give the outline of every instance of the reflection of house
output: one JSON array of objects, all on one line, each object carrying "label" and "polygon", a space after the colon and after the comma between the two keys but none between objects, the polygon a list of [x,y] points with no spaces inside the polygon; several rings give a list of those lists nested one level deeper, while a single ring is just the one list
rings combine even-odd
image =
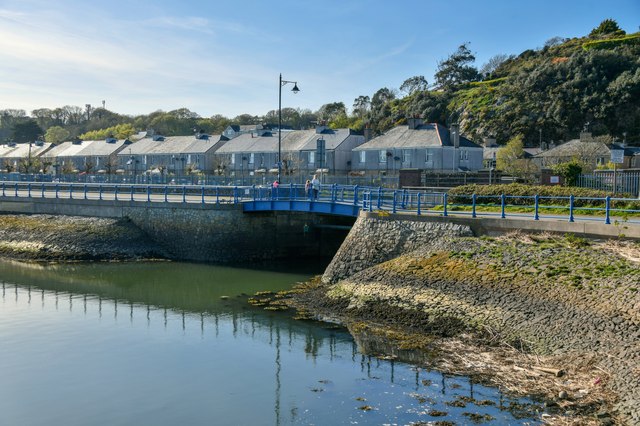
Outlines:
[{"label": "reflection of house", "polygon": [[[32,143],[21,143],[19,144],[13,143],[0,146],[0,157],[2,160],[2,167],[6,172],[9,168],[15,171],[26,171],[19,169],[31,161],[31,165],[35,159],[42,156],[45,153],[51,148],[52,144],[39,141]],[[32,172],[36,172],[40,170],[29,170]],[[39,169],[44,168],[40,164]]]},{"label": "reflection of house", "polygon": [[[364,141],[364,136],[355,134],[349,129],[330,129],[325,126],[320,126],[314,130],[282,131],[281,138],[282,168],[284,174],[299,173],[310,175],[319,170],[332,174],[345,174],[350,168],[351,150]],[[220,163],[224,163],[227,169],[236,175],[258,173],[277,172],[278,142],[278,131],[273,131],[262,130],[254,133],[242,134],[229,141],[214,154]]]},{"label": "reflection of house", "polygon": [[177,136],[165,137],[158,135],[145,137],[129,145],[118,154],[119,163],[126,171],[135,172],[142,172],[155,169],[164,170],[170,173],[181,174],[198,170],[207,173],[212,173],[214,169],[212,158],[213,152],[225,143],[227,139],[218,135],[197,134],[189,136]]},{"label": "reflection of house", "polygon": [[352,157],[352,170],[371,173],[385,172],[391,174],[397,174],[400,169],[418,169],[444,171],[469,171],[478,170],[483,167],[483,147],[461,136],[457,126],[452,126],[451,131],[443,126],[436,124],[425,124],[419,119],[408,119],[408,125],[398,126],[354,149]]},{"label": "reflection of house", "polygon": [[533,156],[533,160],[540,168],[547,168],[560,163],[568,162],[576,158],[585,165],[587,170],[594,169],[598,166],[604,166],[610,162],[612,150],[624,150],[624,162],[618,165],[619,168],[626,168],[633,167],[632,164],[633,153],[629,149],[617,144],[608,144],[593,139],[589,133],[582,133],[579,139],[574,139],[537,154]]},{"label": "reflection of house", "polygon": [[111,173],[115,172],[117,167],[116,160],[116,155],[125,145],[125,140],[117,140],[109,137],[105,140],[79,141],[65,142],[55,146],[42,156],[50,160],[56,169],[58,167],[58,173],[62,173],[64,167],[67,171],[76,170],[81,172],[94,173],[101,170]]}]

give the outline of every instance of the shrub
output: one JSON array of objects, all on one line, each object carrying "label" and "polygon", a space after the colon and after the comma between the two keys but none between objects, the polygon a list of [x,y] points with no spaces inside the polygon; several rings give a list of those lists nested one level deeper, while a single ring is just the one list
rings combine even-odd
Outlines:
[{"label": "shrub", "polygon": [[[537,185],[529,185],[517,183],[502,185],[479,185],[475,184],[459,186],[451,189],[448,193],[449,201],[454,204],[470,204],[470,197],[473,193],[482,198],[477,203],[488,204],[500,204],[502,194],[510,196],[507,204],[529,206],[533,205],[532,197],[538,194],[541,198],[541,204],[551,204],[565,206],[569,206],[569,196],[575,196],[574,207],[604,207],[604,197],[611,196],[610,192],[586,188]],[[640,201],[619,201],[611,200],[611,208],[640,210]],[[629,194],[617,194],[621,198],[634,198]],[[564,197],[559,199],[548,200],[544,197]],[[585,200],[581,198],[594,198],[594,200]],[[510,198],[519,196],[529,198]]]}]

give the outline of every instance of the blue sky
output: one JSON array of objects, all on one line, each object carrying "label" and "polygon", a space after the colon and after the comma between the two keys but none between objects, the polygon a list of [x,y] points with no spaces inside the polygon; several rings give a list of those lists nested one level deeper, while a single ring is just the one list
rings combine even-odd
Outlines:
[{"label": "blue sky", "polygon": [[605,18],[614,18],[626,32],[637,32],[640,24],[640,0],[591,0],[483,1],[381,0],[277,1],[113,0],[102,2],[79,0],[0,0],[0,109],[19,108],[29,112],[36,108],[91,104],[98,107],[104,99],[108,110],[133,115],[185,107],[205,117],[218,113],[231,118],[243,113],[262,115],[277,108],[279,72],[287,80],[296,80],[302,92],[296,95],[283,88],[283,106],[316,110],[326,103],[342,101],[349,109],[358,95],[372,96],[381,87],[396,89],[410,76],[424,75],[431,84],[438,63],[467,41],[480,66],[497,53],[517,54],[526,49],[540,47],[553,36],[576,37],[586,35]]}]

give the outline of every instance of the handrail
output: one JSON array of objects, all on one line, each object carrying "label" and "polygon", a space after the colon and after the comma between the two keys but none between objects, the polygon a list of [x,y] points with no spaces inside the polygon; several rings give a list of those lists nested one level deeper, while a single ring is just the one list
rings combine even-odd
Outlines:
[{"label": "handrail", "polygon": [[306,193],[304,185],[291,183],[274,188],[267,186],[160,185],[147,184],[12,182],[1,181],[0,198],[24,198],[29,199],[44,198],[78,200],[161,203],[204,204],[234,204],[265,201],[278,202],[318,202],[349,205],[367,211],[388,211],[393,213],[422,215],[433,214],[444,216],[457,215],[468,215],[473,218],[488,216],[529,218],[536,221],[545,218],[561,219],[571,222],[578,220],[601,220],[604,224],[621,223],[640,223],[640,200],[610,197],[544,196],[538,194],[526,196],[505,194],[495,195],[450,195],[445,192],[432,192],[403,189],[398,190],[375,187],[340,185],[322,185],[317,199],[312,199],[312,194]]}]

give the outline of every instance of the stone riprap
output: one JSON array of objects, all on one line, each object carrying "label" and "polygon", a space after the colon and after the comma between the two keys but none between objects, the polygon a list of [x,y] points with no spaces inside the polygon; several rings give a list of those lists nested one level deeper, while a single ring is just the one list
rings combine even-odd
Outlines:
[{"label": "stone riprap", "polygon": [[[595,242],[573,237],[514,235],[498,238],[468,237],[466,231],[442,225],[431,228],[419,221],[360,217],[323,278],[324,288],[303,304],[309,310],[347,322],[364,321],[403,327],[415,331],[451,336],[461,333],[491,331],[492,336],[500,336],[505,343],[539,354],[581,353],[599,360],[596,367],[611,373],[611,382],[606,385],[619,396],[617,413],[632,424],[640,424],[640,268],[637,262],[620,255],[621,243]],[[633,249],[635,243],[624,243]]]},{"label": "stone riprap", "polygon": [[415,218],[405,221],[396,220],[389,216],[381,216],[373,220],[368,220],[361,216],[355,224],[324,273],[322,279],[326,283],[334,283],[355,273],[426,245],[436,247],[444,238],[462,236],[473,236],[472,230],[468,226],[451,223],[439,223],[419,220]]}]

